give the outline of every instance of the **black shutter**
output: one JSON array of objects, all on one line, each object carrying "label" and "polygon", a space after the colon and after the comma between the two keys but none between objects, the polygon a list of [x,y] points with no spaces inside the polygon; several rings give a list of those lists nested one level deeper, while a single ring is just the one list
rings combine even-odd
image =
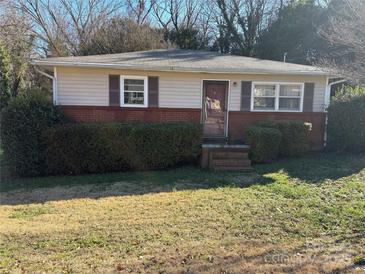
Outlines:
[{"label": "black shutter", "polygon": [[250,81],[242,81],[241,86],[241,111],[250,111],[251,107],[251,100],[252,82]]},{"label": "black shutter", "polygon": [[120,106],[120,76],[118,75],[109,75],[109,105],[112,106]]},{"label": "black shutter", "polygon": [[159,103],[159,78],[157,77],[148,77],[148,106],[151,107],[158,107]]},{"label": "black shutter", "polygon": [[314,88],[315,84],[313,83],[305,83],[304,90],[303,108],[303,112],[313,112],[313,104],[314,92]]}]

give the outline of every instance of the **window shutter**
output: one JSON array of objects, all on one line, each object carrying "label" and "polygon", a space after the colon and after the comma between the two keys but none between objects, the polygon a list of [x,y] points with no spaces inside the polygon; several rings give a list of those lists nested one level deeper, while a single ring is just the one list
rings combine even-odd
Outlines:
[{"label": "window shutter", "polygon": [[314,89],[314,83],[305,83],[304,90],[303,108],[303,112],[313,112],[313,107]]},{"label": "window shutter", "polygon": [[159,77],[148,77],[148,103],[149,107],[158,107],[159,103]]},{"label": "window shutter", "polygon": [[120,106],[120,76],[118,75],[109,75],[109,105],[112,106]]},{"label": "window shutter", "polygon": [[251,100],[252,82],[250,81],[242,81],[241,86],[241,111],[250,111],[251,105]]}]

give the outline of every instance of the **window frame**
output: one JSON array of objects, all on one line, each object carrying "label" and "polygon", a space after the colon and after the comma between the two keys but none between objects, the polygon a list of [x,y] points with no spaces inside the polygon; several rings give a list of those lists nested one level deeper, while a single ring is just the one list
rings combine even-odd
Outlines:
[{"label": "window frame", "polygon": [[[251,103],[250,108],[251,112],[303,112],[304,94],[304,83],[302,82],[252,82],[251,93]],[[255,96],[255,86],[257,85],[268,85],[275,86],[275,100],[274,109],[255,109],[254,106],[254,101],[255,97],[258,98],[265,98],[265,96]],[[289,96],[280,96],[280,88],[281,84],[283,86],[287,85],[300,86],[300,97],[299,110],[280,110],[279,107],[279,99],[282,98],[297,98],[299,97]],[[270,98],[274,98],[272,97],[270,96]]]},{"label": "window frame", "polygon": [[[265,84],[259,83],[253,83],[252,86],[253,87],[251,97],[251,111],[253,108],[255,112],[256,111],[260,111],[269,112],[276,111],[277,99],[277,85],[274,83],[263,83]],[[273,98],[274,100],[274,109],[254,109],[255,97],[256,98]],[[258,87],[259,85],[274,86],[274,95],[272,96],[254,96],[255,94],[255,88],[256,84]]]},{"label": "window frame", "polygon": [[[121,93],[120,100],[120,106],[123,107],[143,108],[147,108],[148,106],[148,77],[146,76],[137,76],[121,75],[120,78],[120,95]],[[129,91],[125,91],[124,85],[125,81],[125,79],[129,79],[142,80],[144,81],[144,88],[143,92],[144,100],[144,104],[132,104],[124,103],[124,97],[126,92],[131,92]]]}]

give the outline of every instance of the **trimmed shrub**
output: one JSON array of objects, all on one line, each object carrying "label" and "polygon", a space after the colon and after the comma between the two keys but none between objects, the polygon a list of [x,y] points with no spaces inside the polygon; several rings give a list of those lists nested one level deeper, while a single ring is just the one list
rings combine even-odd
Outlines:
[{"label": "trimmed shrub", "polygon": [[336,100],[328,107],[328,125],[327,129],[328,137],[328,144],[327,146],[329,150],[338,151],[361,152],[365,152],[365,94],[352,97],[347,97]]},{"label": "trimmed shrub", "polygon": [[196,124],[186,124],[183,123],[179,124],[77,124],[65,125],[47,130],[44,134],[44,138],[47,148],[47,160],[48,172],[51,174],[76,174],[115,171],[160,169],[174,166],[180,163],[196,161],[200,153],[201,134],[202,134],[201,126]]},{"label": "trimmed shrub", "polygon": [[14,175],[23,176],[32,176],[44,174],[46,170],[45,161],[45,147],[41,139],[42,132],[53,125],[64,122],[65,119],[61,111],[56,107],[42,94],[37,91],[30,91],[10,101],[9,105],[1,112],[1,140],[5,158],[9,164],[9,172]]},{"label": "trimmed shrub", "polygon": [[247,142],[250,146],[250,159],[257,163],[265,163],[270,162],[274,160],[278,157],[281,138],[281,133],[278,129],[255,126],[251,126],[253,127],[248,128],[246,132],[246,138]]},{"label": "trimmed shrub", "polygon": [[134,126],[130,129],[128,137],[128,144],[132,154],[130,158],[130,166],[134,169],[140,170],[153,169],[159,169],[169,167],[177,164],[181,162],[190,162],[195,161],[200,154],[200,148],[202,136],[202,129],[200,125],[187,123],[180,123],[182,124],[142,125]]},{"label": "trimmed shrub", "polygon": [[280,144],[279,155],[284,157],[297,156],[308,150],[308,145],[309,141],[308,138],[310,130],[310,124],[297,120],[268,120],[257,124],[259,126],[278,129],[281,133],[282,136]]},{"label": "trimmed shrub", "polygon": [[129,167],[127,163],[127,154],[128,150],[126,144],[126,138],[127,134],[119,127],[110,125],[78,124],[69,124],[49,129],[43,134],[44,140],[47,150],[47,172],[50,174],[75,174],[101,172],[123,170],[127,170]]}]

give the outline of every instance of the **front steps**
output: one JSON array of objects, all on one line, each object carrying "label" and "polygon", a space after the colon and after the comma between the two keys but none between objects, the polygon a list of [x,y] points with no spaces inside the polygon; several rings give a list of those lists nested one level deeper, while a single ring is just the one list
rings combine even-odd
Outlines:
[{"label": "front steps", "polygon": [[201,167],[215,170],[230,171],[250,171],[254,168],[251,167],[251,162],[248,157],[248,153],[249,147],[246,145],[240,145],[218,144],[202,144],[202,154]]}]

